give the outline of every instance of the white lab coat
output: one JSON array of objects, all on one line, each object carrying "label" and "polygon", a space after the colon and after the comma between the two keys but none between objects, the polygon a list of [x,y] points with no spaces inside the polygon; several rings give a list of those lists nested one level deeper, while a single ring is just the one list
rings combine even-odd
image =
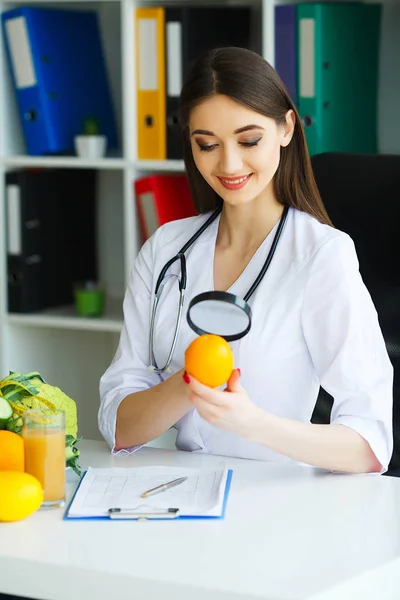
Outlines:
[{"label": "white lab coat", "polygon": [[[330,422],[344,424],[360,433],[369,443],[385,471],[392,453],[392,397],[393,369],[389,360],[373,303],[360,275],[354,243],[347,234],[323,224],[304,212],[291,208],[271,265],[258,288],[249,301],[252,311],[252,328],[247,336],[231,344],[236,366],[241,368],[241,382],[255,404],[276,415],[304,422],[310,422],[320,384],[335,398]],[[168,376],[149,372],[149,324],[155,284],[162,267],[186,242],[206,219],[208,214],[165,224],[144,244],[135,262],[124,301],[124,322],[119,345],[114,360],[101,379],[100,392],[99,429],[114,453],[116,414],[118,405],[126,395],[152,387]],[[194,409],[176,423],[178,449],[282,462],[290,460],[264,446],[211,426]],[[219,216],[186,253],[188,275],[185,308],[195,295],[213,289],[213,261]],[[155,337],[155,353],[158,364],[164,364],[169,351],[175,326],[179,295],[177,278],[171,277],[160,299]],[[229,291],[243,297],[262,268],[276,231],[276,225]],[[196,335],[188,326],[184,309],[180,336],[172,364],[173,373],[184,367],[184,351]],[[178,261],[169,272],[179,273]]]}]

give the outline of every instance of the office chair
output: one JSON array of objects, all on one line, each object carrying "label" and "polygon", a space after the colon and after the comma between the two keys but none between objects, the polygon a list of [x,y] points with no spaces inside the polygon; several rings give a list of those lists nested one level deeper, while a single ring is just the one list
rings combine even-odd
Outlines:
[{"label": "office chair", "polygon": [[[341,153],[324,153],[312,157],[312,165],[318,187],[328,214],[335,227],[349,234],[354,241],[359,261],[360,272],[375,304],[389,356],[394,368],[394,395],[393,418],[394,449],[387,474],[400,476],[400,250],[400,156],[392,155],[365,155]],[[332,401],[332,397],[321,388],[311,420],[317,423],[329,423]]]}]

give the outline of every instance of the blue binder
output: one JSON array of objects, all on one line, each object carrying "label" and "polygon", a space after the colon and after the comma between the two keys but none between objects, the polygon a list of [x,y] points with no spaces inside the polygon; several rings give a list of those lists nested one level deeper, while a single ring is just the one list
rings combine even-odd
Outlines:
[{"label": "blue binder", "polygon": [[20,7],[2,13],[2,22],[5,44],[16,94],[19,111],[28,154],[33,155],[70,153],[74,151],[74,136],[83,133],[85,119],[95,119],[99,122],[100,133],[107,136],[108,149],[116,148],[118,144],[112,103],[103,54],[96,13],[92,11],[76,11],[30,7]]}]

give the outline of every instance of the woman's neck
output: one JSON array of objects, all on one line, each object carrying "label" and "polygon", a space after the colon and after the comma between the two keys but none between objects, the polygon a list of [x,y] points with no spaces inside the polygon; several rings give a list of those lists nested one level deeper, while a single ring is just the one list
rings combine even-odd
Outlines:
[{"label": "woman's neck", "polygon": [[283,212],[284,207],[273,198],[268,201],[264,198],[260,198],[248,203],[237,206],[233,206],[225,203],[221,215],[217,239],[217,244],[221,250],[230,249],[239,253],[244,252],[255,251],[262,243],[272,230],[281,217]]}]

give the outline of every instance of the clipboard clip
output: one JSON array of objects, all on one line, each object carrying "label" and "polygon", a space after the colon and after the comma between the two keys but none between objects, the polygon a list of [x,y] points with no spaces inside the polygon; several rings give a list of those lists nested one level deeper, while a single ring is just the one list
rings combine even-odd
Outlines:
[{"label": "clipboard clip", "polygon": [[178,517],[180,512],[178,508],[157,509],[153,507],[149,507],[145,505],[134,508],[110,508],[108,511],[108,515],[110,519],[119,519],[123,520],[128,519],[139,520],[164,519],[173,519]]}]

